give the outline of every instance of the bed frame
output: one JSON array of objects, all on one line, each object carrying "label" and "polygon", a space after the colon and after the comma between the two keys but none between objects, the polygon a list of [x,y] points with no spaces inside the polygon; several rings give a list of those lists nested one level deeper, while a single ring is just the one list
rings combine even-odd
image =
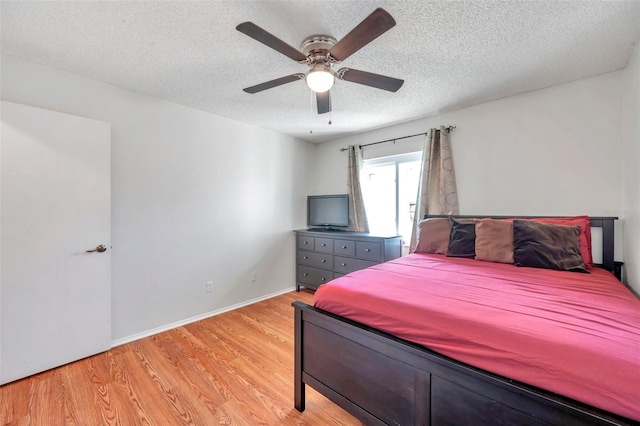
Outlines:
[{"label": "bed frame", "polygon": [[[300,302],[294,302],[295,316],[295,408],[302,412],[305,408],[305,384],[310,386],[368,425],[559,425],[640,425],[636,422],[543,390],[496,375],[454,360],[407,341]],[[603,228],[603,267],[614,271],[614,217],[593,217],[591,226]]]}]

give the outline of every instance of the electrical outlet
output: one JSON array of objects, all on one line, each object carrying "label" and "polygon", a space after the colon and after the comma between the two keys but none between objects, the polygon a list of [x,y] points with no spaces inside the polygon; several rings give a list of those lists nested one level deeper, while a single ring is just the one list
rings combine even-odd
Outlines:
[{"label": "electrical outlet", "polygon": [[250,276],[251,280],[251,282],[256,282],[257,280],[256,272],[254,271],[255,272],[251,272]]},{"label": "electrical outlet", "polygon": [[208,292],[212,292],[213,290],[213,281],[207,281],[206,283],[206,287],[205,291]]}]

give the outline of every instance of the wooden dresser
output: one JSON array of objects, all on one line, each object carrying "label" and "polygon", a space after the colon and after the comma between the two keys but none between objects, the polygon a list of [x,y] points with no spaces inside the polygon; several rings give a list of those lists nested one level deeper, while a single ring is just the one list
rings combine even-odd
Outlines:
[{"label": "wooden dresser", "polygon": [[365,233],[333,231],[296,230],[296,287],[297,292],[301,286],[314,290],[323,284],[346,274],[397,258],[401,256],[401,237],[397,235],[382,236]]}]

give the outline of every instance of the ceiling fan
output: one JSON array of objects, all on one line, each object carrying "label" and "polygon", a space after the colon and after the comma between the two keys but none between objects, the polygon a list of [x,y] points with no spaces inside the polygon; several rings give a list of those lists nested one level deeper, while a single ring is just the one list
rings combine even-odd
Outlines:
[{"label": "ceiling fan", "polygon": [[396,22],[388,12],[381,8],[377,8],[343,38],[339,41],[329,35],[314,35],[305,39],[298,50],[251,22],[245,22],[238,25],[236,29],[241,32],[290,58],[299,63],[311,67],[306,73],[297,73],[243,89],[247,93],[253,94],[288,83],[304,79],[311,90],[316,93],[318,115],[331,111],[331,103],[329,91],[335,82],[335,78],[393,92],[398,91],[405,81],[403,80],[350,68],[341,68],[336,71],[332,71],[332,66],[341,62],[390,29],[395,26]]}]

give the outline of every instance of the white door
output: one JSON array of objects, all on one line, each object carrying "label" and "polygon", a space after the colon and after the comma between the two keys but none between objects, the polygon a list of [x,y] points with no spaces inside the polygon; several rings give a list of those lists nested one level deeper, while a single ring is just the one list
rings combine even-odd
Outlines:
[{"label": "white door", "polygon": [[[109,349],[111,336],[110,173],[110,124],[80,117],[3,101],[1,107],[0,178],[1,263],[0,286],[0,385]],[[86,251],[103,244],[107,251]]]}]

